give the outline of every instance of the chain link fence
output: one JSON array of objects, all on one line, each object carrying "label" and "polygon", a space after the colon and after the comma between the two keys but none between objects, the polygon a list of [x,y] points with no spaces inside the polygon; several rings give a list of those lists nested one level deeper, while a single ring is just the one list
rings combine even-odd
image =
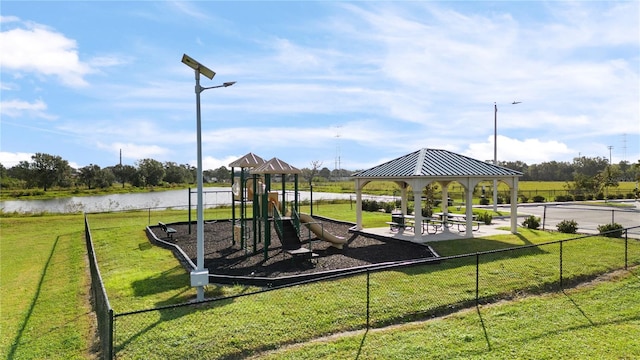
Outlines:
[{"label": "chain link fence", "polygon": [[412,261],[364,269],[316,281],[266,289],[194,303],[186,303],[128,312],[114,313],[109,304],[93,253],[89,223],[85,220],[87,245],[92,264],[92,285],[95,310],[97,314],[104,359],[167,359],[171,358],[208,359],[239,359],[288,345],[347,331],[380,327],[403,322],[428,319],[480,304],[532,294],[558,291],[617,269],[626,269],[640,265],[640,240],[626,237],[630,231],[639,231],[638,226],[624,231],[622,239],[588,235],[560,241],[465,255]]},{"label": "chain link fence", "polygon": [[105,287],[104,286],[98,266],[87,216],[85,215],[84,219],[85,231],[85,239],[87,251],[87,255],[90,272],[90,298],[93,309],[96,315],[98,336],[100,340],[100,349],[97,349],[105,359],[111,359],[113,356],[112,338],[113,332],[113,324],[114,314],[109,302]]}]

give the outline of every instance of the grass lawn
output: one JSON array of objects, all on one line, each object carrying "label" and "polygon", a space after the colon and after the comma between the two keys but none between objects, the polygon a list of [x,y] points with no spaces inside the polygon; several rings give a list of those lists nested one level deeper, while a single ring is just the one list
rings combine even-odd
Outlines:
[{"label": "grass lawn", "polygon": [[93,342],[92,333],[93,321],[88,296],[88,280],[82,215],[58,215],[54,216],[2,218],[0,250],[2,258],[0,268],[0,287],[2,291],[0,302],[2,325],[0,340],[0,357],[11,359],[43,359],[47,358],[68,359],[89,358]]},{"label": "grass lawn", "polygon": [[471,359],[634,359],[640,357],[640,305],[637,296],[640,291],[640,271],[636,267],[635,275],[625,271],[617,272],[615,281],[599,281],[563,292],[523,298],[469,309],[442,318],[367,331],[363,330],[337,337],[331,337],[274,351],[267,355],[261,354],[260,359],[450,359],[458,358]]}]

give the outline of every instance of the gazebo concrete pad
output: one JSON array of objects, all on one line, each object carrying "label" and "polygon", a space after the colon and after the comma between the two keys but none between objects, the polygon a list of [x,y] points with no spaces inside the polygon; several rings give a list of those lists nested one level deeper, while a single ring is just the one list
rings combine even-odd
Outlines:
[{"label": "gazebo concrete pad", "polygon": [[473,231],[471,237],[466,236],[466,232],[459,232],[456,225],[444,231],[440,230],[435,234],[427,234],[426,232],[416,241],[413,231],[408,230],[396,232],[392,232],[389,227],[371,228],[367,228],[360,230],[361,233],[375,235],[373,236],[420,243],[425,244],[431,242],[463,239],[468,238],[478,238],[496,235],[507,235],[512,234],[510,230],[505,230],[510,228],[510,219],[494,218],[491,225],[482,224],[479,230]]}]

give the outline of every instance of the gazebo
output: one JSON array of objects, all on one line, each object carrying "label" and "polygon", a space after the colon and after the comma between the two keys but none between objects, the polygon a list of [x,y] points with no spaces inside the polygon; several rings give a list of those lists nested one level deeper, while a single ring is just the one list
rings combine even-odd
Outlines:
[{"label": "gazebo", "polygon": [[[448,198],[448,187],[451,182],[458,182],[464,189],[464,197],[466,205],[466,237],[473,237],[472,230],[472,202],[473,190],[481,181],[496,180],[507,184],[510,189],[510,217],[511,233],[517,233],[517,208],[518,180],[523,174],[517,171],[478,160],[445,150],[423,148],[398,158],[354,174],[357,206],[356,226],[358,230],[362,230],[362,190],[364,186],[373,181],[394,181],[401,189],[401,210],[403,214],[407,214],[407,203],[408,187],[412,188],[414,199],[421,199],[423,190],[427,186],[434,183],[440,184],[442,188],[442,202],[443,212],[447,214]],[[416,242],[421,240],[423,215],[422,217],[421,201],[414,201],[415,226],[414,231]]]}]

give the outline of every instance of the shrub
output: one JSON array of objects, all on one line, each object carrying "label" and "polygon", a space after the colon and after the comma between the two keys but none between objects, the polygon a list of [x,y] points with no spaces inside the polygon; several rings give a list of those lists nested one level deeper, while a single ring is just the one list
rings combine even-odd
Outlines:
[{"label": "shrub", "polygon": [[521,200],[520,202],[523,203],[527,203],[529,199],[528,198],[527,196],[523,195],[520,196]]},{"label": "shrub", "polygon": [[632,193],[627,193],[626,195],[626,199],[634,199],[635,197],[636,196]]},{"label": "shrub", "polygon": [[386,213],[391,213],[395,208],[395,204],[392,202],[386,202],[388,203],[384,203],[384,209]]},{"label": "shrub", "polygon": [[574,220],[564,220],[562,221],[556,225],[558,231],[564,233],[575,234],[577,231],[578,223]]},{"label": "shrub", "polygon": [[562,195],[557,195],[556,197],[555,195],[554,201],[557,202],[563,202],[567,201],[566,196]]},{"label": "shrub", "polygon": [[574,201],[584,201],[585,199],[585,195],[579,194],[580,195],[575,195],[574,199],[576,200]]},{"label": "shrub", "polygon": [[595,198],[597,200],[604,200],[604,194],[601,192],[597,194]]},{"label": "shrub", "polygon": [[480,203],[480,205],[489,205],[489,199],[485,198],[481,198]]},{"label": "shrub", "polygon": [[540,218],[533,215],[531,215],[525,219],[522,224],[525,227],[529,229],[538,229],[540,226]]},{"label": "shrub", "polygon": [[487,212],[483,212],[478,216],[478,220],[484,222],[484,224],[489,225],[491,224],[493,216],[489,213]]},{"label": "shrub", "polygon": [[541,203],[545,202],[545,200],[544,196],[539,195],[535,195],[533,198],[532,202],[537,203]]},{"label": "shrub", "polygon": [[618,238],[622,237],[623,230],[623,226],[617,223],[612,223],[608,224],[600,225],[597,228],[600,233],[601,234],[607,237],[611,237]]},{"label": "shrub", "polygon": [[586,200],[590,201],[594,199],[594,196],[591,194],[590,194],[586,196]]},{"label": "shrub", "polygon": [[428,208],[423,208],[421,212],[422,212],[422,216],[425,218],[430,218],[432,215],[432,209]]}]

